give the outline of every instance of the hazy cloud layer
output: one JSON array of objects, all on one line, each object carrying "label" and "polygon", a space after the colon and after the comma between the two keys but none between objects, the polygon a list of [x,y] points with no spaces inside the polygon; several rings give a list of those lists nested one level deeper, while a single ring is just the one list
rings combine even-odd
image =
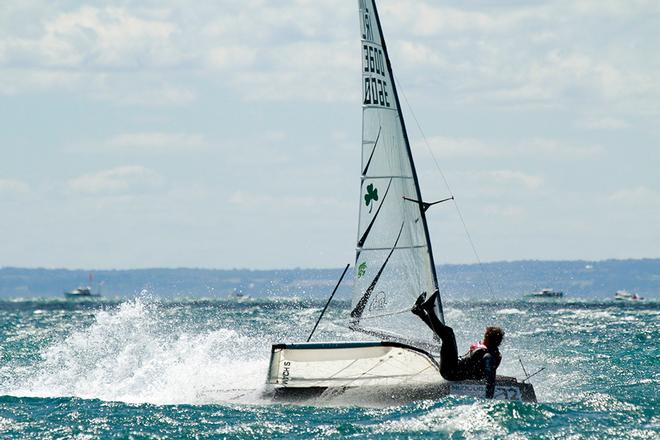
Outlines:
[{"label": "hazy cloud layer", "polygon": [[[20,93],[34,88],[79,87],[85,83],[94,97],[145,103],[152,101],[189,104],[196,95],[193,87],[155,81],[147,72],[162,71],[183,71],[230,82],[246,99],[273,100],[298,99],[323,101],[354,98],[346,71],[359,68],[359,59],[354,56],[355,15],[354,4],[320,1],[312,3],[295,1],[271,2],[256,1],[203,3],[193,9],[175,1],[154,4],[102,2],[90,7],[70,2],[67,8],[34,8],[35,22],[27,34],[16,26],[5,31],[0,44],[0,61],[4,67],[3,93]],[[566,105],[578,101],[582,105],[621,101],[639,104],[638,110],[657,114],[657,110],[643,105],[649,95],[660,98],[660,84],[655,46],[648,41],[652,25],[647,18],[659,13],[658,2],[583,2],[561,1],[519,6],[514,4],[476,10],[458,4],[404,0],[383,2],[382,9],[395,40],[391,44],[395,56],[402,61],[399,71],[411,75],[415,83],[440,76],[463,100],[508,105]],[[13,4],[4,11],[4,21],[9,22],[26,9]],[[140,71],[138,79],[125,74]]]},{"label": "hazy cloud layer", "polygon": [[95,173],[82,175],[69,181],[68,185],[71,190],[80,194],[93,195],[122,194],[149,191],[157,188],[161,186],[163,182],[162,178],[156,171],[140,166],[123,166],[107,170],[100,171]]},{"label": "hazy cloud layer", "polygon": [[0,194],[9,195],[21,195],[26,194],[31,190],[28,184],[22,181],[13,179],[0,179]]},{"label": "hazy cloud layer", "polygon": [[192,151],[206,149],[208,145],[203,136],[199,134],[176,133],[160,132],[137,132],[135,133],[127,133],[116,135],[103,144],[107,147],[113,149],[140,150],[145,151],[163,152],[174,151]]},{"label": "hazy cloud layer", "polygon": [[[225,0],[63,1],[9,0],[0,7],[0,190],[0,229],[9,242],[0,249],[0,264],[92,267],[182,266],[243,267],[338,266],[353,259],[359,184],[361,93],[357,1],[324,0]],[[660,232],[660,56],[660,3],[652,0],[605,0],[510,2],[380,0],[379,5],[425,198],[436,201],[449,195],[438,166],[449,182],[484,259],[656,257]],[[449,203],[428,212],[439,262],[474,261],[459,218]],[[95,243],[83,259],[74,250]],[[49,242],[48,252],[35,251]]]}]

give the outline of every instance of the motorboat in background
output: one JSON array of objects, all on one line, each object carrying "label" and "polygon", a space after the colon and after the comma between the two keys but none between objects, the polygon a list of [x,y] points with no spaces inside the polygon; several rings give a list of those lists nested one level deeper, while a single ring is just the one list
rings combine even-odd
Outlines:
[{"label": "motorboat in background", "polygon": [[640,301],[645,299],[636,293],[632,293],[625,290],[619,290],[615,292],[615,300],[630,301]]},{"label": "motorboat in background", "polygon": [[544,288],[537,292],[534,292],[525,296],[532,298],[562,298],[563,296],[563,292],[561,291],[556,291],[552,289],[546,288]]},{"label": "motorboat in background", "polygon": [[92,293],[92,287],[90,287],[94,281],[94,274],[90,273],[88,277],[89,285],[85,287],[79,287],[75,289],[68,291],[64,292],[65,297],[69,298],[90,297],[97,297],[101,296],[101,287],[103,283],[99,283],[96,293]]},{"label": "motorboat in background", "polygon": [[65,296],[70,297],[87,297],[92,296],[91,289],[90,287],[79,287],[70,291],[66,291],[64,292]]}]

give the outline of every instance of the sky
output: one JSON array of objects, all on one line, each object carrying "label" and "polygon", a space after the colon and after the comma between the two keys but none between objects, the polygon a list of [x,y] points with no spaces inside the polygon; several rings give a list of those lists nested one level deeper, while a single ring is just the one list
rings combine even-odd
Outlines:
[{"label": "sky", "polygon": [[[340,267],[354,260],[358,212],[361,133],[361,67],[357,0],[167,0],[63,1],[4,0],[0,7],[0,266],[86,268],[202,267],[209,268],[247,268]],[[450,195],[438,168],[445,174],[481,260],[660,258],[660,3],[655,0],[478,1],[381,0],[380,15],[398,85],[424,198],[433,201]],[[476,261],[456,208],[442,203],[427,212],[436,263],[470,263]]]}]

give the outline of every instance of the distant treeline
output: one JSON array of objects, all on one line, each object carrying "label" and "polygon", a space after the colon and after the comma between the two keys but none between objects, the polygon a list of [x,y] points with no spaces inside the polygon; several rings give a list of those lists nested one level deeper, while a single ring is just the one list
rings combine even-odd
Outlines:
[{"label": "distant treeline", "polygon": [[[15,297],[62,295],[64,291],[87,285],[107,296],[131,296],[146,290],[156,295],[220,297],[238,294],[254,296],[321,296],[328,295],[341,273],[341,269],[229,270],[177,268],[173,269],[97,270],[34,269],[5,267],[0,269],[0,296]],[[483,297],[493,295],[499,297],[517,297],[546,287],[564,291],[567,297],[611,297],[616,290],[624,289],[652,298],[660,298],[660,259],[638,259],[633,260],[575,261],[521,261],[463,265],[442,265],[437,268],[440,288],[445,298]],[[339,297],[350,296],[352,273],[349,273],[339,292]],[[93,273],[93,282],[89,282],[89,273]]]}]

